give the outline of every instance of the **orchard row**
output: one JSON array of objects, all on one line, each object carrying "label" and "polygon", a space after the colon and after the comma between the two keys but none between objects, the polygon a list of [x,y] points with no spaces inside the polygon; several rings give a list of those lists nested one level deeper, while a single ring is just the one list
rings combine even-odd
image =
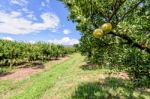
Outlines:
[{"label": "orchard row", "polygon": [[6,66],[10,65],[11,66],[15,64],[19,64],[25,62],[40,61],[44,61],[52,59],[57,59],[57,58],[66,56],[66,55],[74,52],[75,51],[74,48],[70,47],[66,47],[62,45],[58,45],[42,42],[40,42],[33,44],[21,42],[15,42],[4,40],[0,40],[0,66]]}]

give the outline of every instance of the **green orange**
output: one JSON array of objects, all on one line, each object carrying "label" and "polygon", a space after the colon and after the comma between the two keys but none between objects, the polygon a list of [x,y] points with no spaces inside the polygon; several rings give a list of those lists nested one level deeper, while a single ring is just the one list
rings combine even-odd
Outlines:
[{"label": "green orange", "polygon": [[106,23],[101,26],[101,27],[104,33],[107,33],[111,31],[112,29],[112,24],[110,23]]},{"label": "green orange", "polygon": [[93,33],[93,36],[96,38],[101,38],[99,37],[103,36],[103,30],[99,28],[97,29],[95,29]]}]

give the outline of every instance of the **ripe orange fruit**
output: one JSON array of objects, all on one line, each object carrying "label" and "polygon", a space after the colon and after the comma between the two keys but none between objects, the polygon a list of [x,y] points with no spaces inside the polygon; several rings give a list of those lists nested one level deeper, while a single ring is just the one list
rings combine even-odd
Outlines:
[{"label": "ripe orange fruit", "polygon": [[100,38],[103,34],[103,30],[99,28],[100,29],[95,29],[93,33],[93,36],[96,38]]},{"label": "ripe orange fruit", "polygon": [[111,31],[112,29],[112,24],[110,23],[106,23],[101,26],[101,27],[104,33],[107,33]]}]

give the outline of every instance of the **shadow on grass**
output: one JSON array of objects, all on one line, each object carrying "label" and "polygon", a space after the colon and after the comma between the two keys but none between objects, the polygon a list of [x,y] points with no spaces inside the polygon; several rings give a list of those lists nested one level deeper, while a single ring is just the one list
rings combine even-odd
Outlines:
[{"label": "shadow on grass", "polygon": [[97,65],[89,63],[85,64],[84,64],[80,66],[81,69],[86,70],[94,70],[99,69],[101,68]]},{"label": "shadow on grass", "polygon": [[106,66],[102,66],[94,64],[88,63],[84,64],[80,66],[81,69],[86,71],[87,70],[93,70],[102,69],[114,71],[121,71],[119,72],[124,71],[126,70],[126,68],[125,68],[122,66],[123,67],[119,66],[121,67],[117,66],[119,67],[115,66],[117,67]]},{"label": "shadow on grass", "polygon": [[[126,79],[126,81],[121,79],[113,78],[108,77],[108,78],[105,79],[105,80],[98,82],[83,83],[77,87],[77,88],[73,94],[72,95],[72,99],[145,99],[143,95],[144,94],[148,95],[148,92],[140,91],[136,88],[134,88]],[[133,95],[136,93],[136,96]]]},{"label": "shadow on grass", "polygon": [[15,73],[13,72],[0,72],[0,77],[2,77],[8,75]]},{"label": "shadow on grass", "polygon": [[[43,63],[38,61],[34,61],[36,62],[29,63],[25,62],[27,63],[22,64],[19,66],[15,66],[16,68],[14,69],[22,69],[20,68],[24,69],[28,68],[37,69],[44,69],[45,67]],[[12,68],[8,67],[10,66],[6,66],[4,67],[0,67],[0,77],[2,77],[13,74],[14,73],[16,72],[14,71],[12,71],[14,67]]]},{"label": "shadow on grass", "polygon": [[[44,62],[43,62],[39,60],[30,62],[24,62],[14,63],[12,67],[11,66],[11,69],[9,65],[11,64],[7,64],[3,65],[5,64],[0,64],[0,77],[6,76],[14,73],[13,71],[12,73],[12,68],[19,69],[24,69],[28,68],[37,69],[44,69],[45,67],[45,65],[44,65],[46,62],[55,61],[61,60],[63,57],[60,57],[56,59],[55,57],[50,59],[49,59]],[[65,57],[69,57],[71,56],[67,56]]]},{"label": "shadow on grass", "polygon": [[45,67],[43,62],[37,61],[35,61],[29,64],[31,65],[28,66],[23,67],[25,68],[32,67],[34,69],[44,69]]}]

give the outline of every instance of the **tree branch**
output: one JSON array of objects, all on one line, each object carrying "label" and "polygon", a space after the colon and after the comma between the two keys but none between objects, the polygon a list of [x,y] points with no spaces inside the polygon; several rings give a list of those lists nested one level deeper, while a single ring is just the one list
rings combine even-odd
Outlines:
[{"label": "tree branch", "polygon": [[141,0],[141,1],[134,5],[134,7],[130,8],[123,16],[118,22],[118,23],[123,20],[124,20],[124,19],[126,16],[127,15],[137,8],[139,5],[140,4],[145,0]]},{"label": "tree branch", "polygon": [[[94,12],[94,10],[95,10],[96,14],[95,12],[95,14],[99,15],[103,15],[102,16],[106,21],[108,17],[101,8],[96,8],[96,11],[95,9],[93,9],[93,10],[90,11]],[[95,7],[96,3],[97,2],[94,2],[91,0],[91,6],[94,8]],[[95,4],[94,5],[94,3],[95,3]]]},{"label": "tree branch", "polygon": [[[117,8],[113,10],[113,12],[111,16],[109,18],[109,22],[113,17],[116,13],[117,13],[120,8],[124,3],[126,0],[122,1],[124,2],[119,2],[119,4]],[[116,7],[116,4],[115,5]]]},{"label": "tree branch", "polygon": [[127,41],[127,44],[132,45],[134,47],[138,48],[142,50],[144,50],[148,53],[150,54],[150,48],[145,45],[141,44],[139,44],[133,41],[133,39],[128,36],[124,34],[117,34],[113,32],[111,32],[107,34],[112,34],[113,36],[117,36]]}]

